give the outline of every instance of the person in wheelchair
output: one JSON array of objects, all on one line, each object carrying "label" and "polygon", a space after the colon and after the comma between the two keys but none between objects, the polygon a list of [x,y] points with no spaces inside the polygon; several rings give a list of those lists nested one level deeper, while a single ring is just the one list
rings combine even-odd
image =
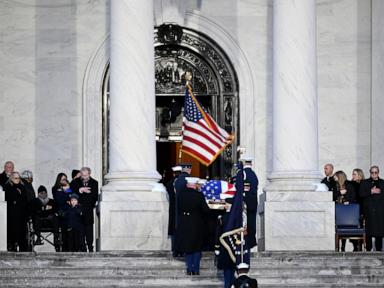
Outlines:
[{"label": "person in wheelchair", "polygon": [[51,229],[54,235],[54,245],[57,252],[60,248],[59,227],[56,202],[52,199],[48,198],[46,186],[45,188],[42,184],[38,189],[38,197],[32,200],[31,201],[29,207],[34,229],[37,236],[37,241],[33,244],[38,245],[43,245],[41,233],[42,229]]}]

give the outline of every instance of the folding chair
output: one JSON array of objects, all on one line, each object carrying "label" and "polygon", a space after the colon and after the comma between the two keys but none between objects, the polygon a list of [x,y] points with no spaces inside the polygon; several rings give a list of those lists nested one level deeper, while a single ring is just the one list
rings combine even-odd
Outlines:
[{"label": "folding chair", "polygon": [[360,208],[359,204],[346,204],[348,205],[340,204],[335,204],[335,210],[336,222],[335,220],[336,228],[336,234],[335,232],[336,240],[336,251],[339,251],[339,243],[341,239],[359,240],[363,240],[363,249],[366,249],[366,238],[365,229],[364,225],[360,223]]}]

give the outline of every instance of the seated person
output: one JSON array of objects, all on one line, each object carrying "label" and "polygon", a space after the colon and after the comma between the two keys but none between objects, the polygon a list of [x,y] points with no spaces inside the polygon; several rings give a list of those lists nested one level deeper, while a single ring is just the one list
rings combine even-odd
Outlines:
[{"label": "seated person", "polygon": [[234,288],[243,288],[247,287],[252,288],[256,288],[258,287],[257,280],[249,277],[248,274],[249,269],[249,265],[245,263],[240,263],[237,267],[237,276],[235,280],[234,279],[234,284],[231,286]]},{"label": "seated person", "polygon": [[48,198],[47,191],[45,187],[41,185],[38,189],[38,197],[32,200],[29,205],[30,213],[32,218],[34,229],[38,238],[35,245],[39,245],[43,244],[41,238],[41,230],[44,226],[44,228],[52,228],[54,235],[54,244],[57,251],[60,245],[59,240],[59,230],[56,205],[53,199]]}]

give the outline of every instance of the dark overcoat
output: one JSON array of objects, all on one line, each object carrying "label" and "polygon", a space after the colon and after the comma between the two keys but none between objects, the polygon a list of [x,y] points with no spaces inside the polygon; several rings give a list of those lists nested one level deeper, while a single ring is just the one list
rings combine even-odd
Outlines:
[{"label": "dark overcoat", "polygon": [[173,178],[165,184],[168,195],[169,203],[169,209],[168,228],[168,235],[174,235],[175,231],[176,223],[176,204],[175,202],[176,200],[174,183],[177,178]]},{"label": "dark overcoat", "polygon": [[321,182],[321,183],[325,184],[328,188],[328,191],[334,191],[336,188],[336,182],[333,178],[332,176],[328,177],[324,177]]},{"label": "dark overcoat", "polygon": [[24,186],[21,184],[6,184],[5,187],[5,200],[7,203],[7,225],[8,237],[9,243],[21,242],[26,245],[26,226],[28,218],[28,208],[27,193]]},{"label": "dark overcoat", "polygon": [[[93,210],[95,207],[98,200],[98,181],[90,177],[86,186],[83,184],[83,180],[80,178],[75,179],[71,182],[71,186],[72,192],[79,195],[79,202],[82,208],[84,224],[89,225],[94,223],[94,215]],[[83,187],[89,187],[91,192],[89,193],[79,193],[79,189]]]},{"label": "dark overcoat", "polygon": [[256,244],[256,218],[257,214],[258,198],[257,194],[259,181],[254,171],[249,167],[245,167],[244,170],[245,177],[244,179],[244,183],[250,183],[250,190],[246,192],[244,196],[244,200],[247,206],[247,227],[248,233],[247,237],[249,248],[253,248]]},{"label": "dark overcoat", "polygon": [[[361,182],[360,189],[360,195],[363,199],[363,207],[365,218],[366,228],[366,232],[368,236],[380,237],[384,237],[384,180],[380,179],[376,180],[369,178]],[[381,194],[371,194],[371,189],[375,186],[381,190]]]},{"label": "dark overcoat", "polygon": [[178,217],[178,221],[176,231],[176,247],[179,252],[191,253],[201,251],[204,239],[203,227],[204,225],[204,217],[205,213],[209,212],[209,208],[202,193],[190,188],[187,188],[181,192],[177,199]]},{"label": "dark overcoat", "polygon": [[333,201],[337,201],[342,195],[342,201],[341,203],[347,202],[352,203],[356,203],[357,201],[356,192],[354,186],[351,181],[348,181],[348,179],[345,183],[345,189],[347,192],[343,195],[340,192],[338,185],[336,185],[336,189],[333,192]]}]

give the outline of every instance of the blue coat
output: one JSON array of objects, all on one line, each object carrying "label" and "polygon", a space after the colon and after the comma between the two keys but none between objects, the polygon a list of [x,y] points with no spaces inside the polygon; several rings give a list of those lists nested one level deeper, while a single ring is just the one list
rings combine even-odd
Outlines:
[{"label": "blue coat", "polygon": [[245,167],[244,170],[245,177],[244,179],[244,183],[250,183],[250,189],[247,193],[246,191],[244,200],[247,206],[247,225],[248,233],[247,237],[249,248],[253,248],[256,244],[256,220],[258,201],[257,193],[258,189],[258,185],[259,181],[254,171],[249,167]]}]

